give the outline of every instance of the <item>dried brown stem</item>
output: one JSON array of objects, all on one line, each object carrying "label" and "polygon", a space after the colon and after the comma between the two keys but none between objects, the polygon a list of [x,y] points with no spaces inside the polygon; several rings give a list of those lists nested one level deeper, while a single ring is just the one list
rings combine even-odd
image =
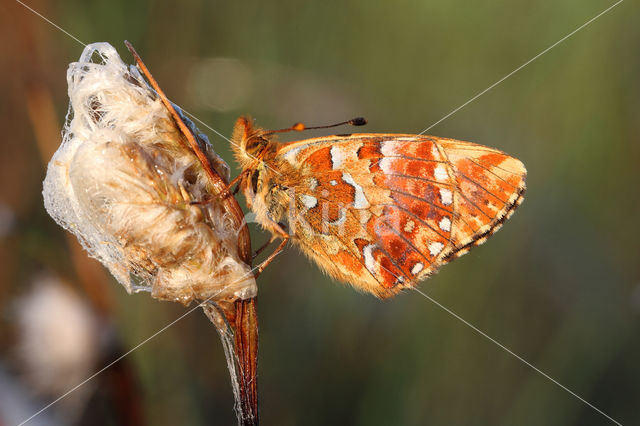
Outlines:
[{"label": "dried brown stem", "polygon": [[258,324],[256,304],[256,298],[236,301],[232,309],[223,309],[231,326],[234,330],[234,349],[238,369],[237,373],[240,396],[238,403],[238,410],[242,415],[238,417],[239,425],[244,426],[258,426],[257,364],[258,346]]},{"label": "dried brown stem", "polygon": [[[258,321],[255,297],[247,300],[236,300],[233,304],[207,305],[203,306],[205,313],[217,328],[225,346],[225,339],[229,337],[226,330],[231,329],[233,341],[233,354],[226,354],[229,359],[232,383],[237,383],[240,392],[236,397],[236,408],[238,416],[238,422],[240,426],[257,426],[259,422],[258,413],[257,374],[258,340]],[[216,195],[221,195],[229,193],[229,187],[222,178],[216,172],[205,155],[199,147],[194,136],[177,112],[130,43],[125,41],[127,47],[134,57],[138,66],[171,114],[180,129],[209,177]],[[222,201],[227,211],[231,213],[236,228],[239,232],[238,239],[238,252],[245,263],[251,265],[252,257],[251,246],[249,234],[242,210],[233,196],[225,196]],[[224,325],[217,313],[216,306],[224,315],[226,320]]]}]

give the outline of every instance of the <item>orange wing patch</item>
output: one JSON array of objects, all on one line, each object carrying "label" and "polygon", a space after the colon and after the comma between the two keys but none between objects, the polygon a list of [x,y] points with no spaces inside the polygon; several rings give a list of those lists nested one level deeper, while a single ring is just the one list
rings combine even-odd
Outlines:
[{"label": "orange wing patch", "polygon": [[520,161],[499,151],[468,142],[413,135],[363,134],[312,139],[282,146],[277,155],[300,172],[300,178],[286,182],[295,194],[296,215],[288,217],[295,227],[294,241],[331,276],[382,297],[389,297],[408,287],[416,286],[417,281],[435,272],[439,267],[484,241],[501,226],[523,199],[526,171]]}]

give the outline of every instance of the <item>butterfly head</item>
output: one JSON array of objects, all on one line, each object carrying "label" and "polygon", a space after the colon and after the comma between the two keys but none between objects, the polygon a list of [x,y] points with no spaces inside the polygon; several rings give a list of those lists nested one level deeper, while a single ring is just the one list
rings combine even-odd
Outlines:
[{"label": "butterfly head", "polygon": [[232,137],[232,148],[234,152],[236,160],[243,171],[255,167],[256,163],[261,162],[267,148],[271,142],[263,129],[254,127],[250,118],[246,117],[241,117],[236,122]]},{"label": "butterfly head", "polygon": [[257,213],[262,210],[265,215],[271,210],[271,205],[276,202],[272,198],[279,194],[278,188],[269,183],[274,171],[273,160],[276,154],[279,143],[274,140],[272,135],[263,129],[254,126],[249,118],[241,117],[236,122],[232,138],[232,145],[236,159],[243,172],[240,187],[244,194],[248,204]]}]

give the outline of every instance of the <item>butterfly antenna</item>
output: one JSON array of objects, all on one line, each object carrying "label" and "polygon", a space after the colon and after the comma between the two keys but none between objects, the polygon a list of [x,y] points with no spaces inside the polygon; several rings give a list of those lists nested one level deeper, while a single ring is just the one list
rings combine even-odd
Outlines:
[{"label": "butterfly antenna", "polygon": [[270,131],[266,132],[265,135],[268,135],[276,133],[281,133],[293,131],[299,131],[319,129],[330,128],[345,125],[362,126],[367,124],[367,120],[363,117],[357,117],[350,120],[345,121],[329,125],[309,127],[306,127],[303,123],[299,122],[295,124],[288,128]]}]

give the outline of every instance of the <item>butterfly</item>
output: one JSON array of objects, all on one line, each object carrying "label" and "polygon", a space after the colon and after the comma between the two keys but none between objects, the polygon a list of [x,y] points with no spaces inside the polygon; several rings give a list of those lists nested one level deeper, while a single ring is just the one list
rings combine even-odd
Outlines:
[{"label": "butterfly", "polygon": [[[282,237],[282,243],[263,265],[267,264],[290,240],[332,277],[382,298],[391,297],[433,274],[438,268],[483,242],[501,227],[524,199],[526,170],[522,162],[498,150],[469,142],[423,135],[370,133],[335,135],[285,143],[277,142],[275,133],[305,129],[300,122],[288,129],[269,131],[254,126],[250,118],[242,117],[236,121],[232,138],[235,157],[242,169],[237,181],[257,221],[273,235],[271,241]],[[341,124],[364,125],[365,119],[355,119]]]}]

